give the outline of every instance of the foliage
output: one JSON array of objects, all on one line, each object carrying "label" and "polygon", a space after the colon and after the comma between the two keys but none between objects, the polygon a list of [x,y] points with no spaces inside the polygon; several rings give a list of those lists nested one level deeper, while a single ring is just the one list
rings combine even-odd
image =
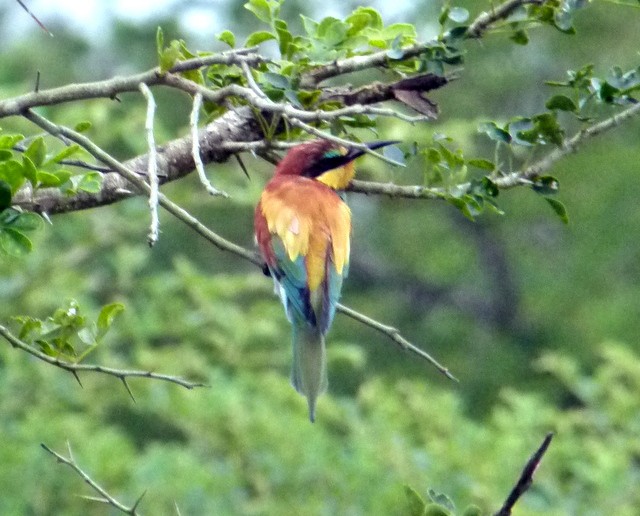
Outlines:
[{"label": "foliage", "polygon": [[[0,348],[0,431],[13,445],[0,448],[0,513],[22,514],[104,514],[104,507],[73,495],[87,493],[79,478],[49,462],[37,445],[42,441],[60,450],[69,439],[79,463],[117,497],[133,502],[144,490],[143,514],[185,514],[236,513],[465,514],[489,513],[499,507],[532,450],[549,429],[558,434],[530,490],[518,505],[519,514],[636,514],[638,406],[638,245],[630,230],[640,224],[635,183],[638,155],[635,126],[602,143],[590,144],[570,161],[531,179],[525,192],[501,193],[500,181],[566,144],[570,137],[635,103],[640,81],[637,62],[622,62],[635,29],[614,6],[594,2],[582,18],[580,1],[551,1],[520,8],[478,47],[469,31],[478,8],[477,2],[444,3],[435,27],[384,22],[381,11],[363,6],[341,17],[291,19],[279,0],[254,0],[245,5],[261,26],[246,37],[225,29],[216,38],[227,47],[259,45],[272,59],[253,68],[252,77],[270,100],[301,109],[331,111],[344,106],[301,78],[336,59],[385,53],[386,67],[353,75],[355,83],[398,81],[411,74],[434,73],[462,78],[437,96],[443,116],[432,126],[407,126],[366,114],[313,123],[314,128],[357,141],[388,134],[401,139],[403,169],[389,169],[367,158],[359,169],[360,177],[428,188],[445,204],[350,196],[354,214],[354,263],[345,294],[346,302],[396,327],[440,358],[461,380],[460,387],[444,384],[366,329],[340,318],[330,337],[330,394],[320,401],[318,423],[309,426],[301,399],[288,386],[289,338],[283,315],[263,275],[216,252],[170,221],[163,221],[161,240],[151,252],[144,245],[146,211],[142,201],[56,218],[43,232],[42,217],[10,207],[19,188],[54,188],[68,195],[98,192],[102,176],[84,152],[8,119],[0,136],[0,320],[22,313],[12,324],[23,340],[54,356],[79,361],[90,351],[95,362],[178,374],[206,382],[211,388],[193,392],[134,379],[135,404],[109,379],[82,376],[83,389],[61,371],[28,360],[8,346]],[[227,237],[250,246],[251,210],[268,166],[247,156],[252,182],[230,167],[210,168],[234,202],[212,202],[190,183],[168,185],[165,191]],[[94,102],[51,109],[55,119],[87,133],[116,156],[145,153],[143,105],[124,96],[117,105]],[[156,34],[156,53],[120,46],[132,55],[154,55],[162,74],[185,60],[214,54],[189,50],[188,38],[165,40],[165,25]],[[186,133],[188,102],[158,93],[160,109],[155,131],[160,143]],[[181,75],[216,92],[230,85],[248,86],[247,76],[235,65],[214,65]],[[262,119],[267,139],[297,138],[304,132],[290,125],[278,133],[280,119]],[[209,123],[247,100],[233,96],[228,102],[204,103]],[[75,49],[77,62],[119,62],[125,55],[85,54]],[[15,49],[6,58],[40,69],[35,52]],[[27,83],[27,74],[11,76],[13,64],[0,70],[1,86]],[[409,53],[430,29],[436,33],[420,54]],[[566,228],[539,210],[546,201],[564,223]],[[51,63],[67,63],[61,42],[58,55]],[[110,327],[124,301],[128,307]],[[61,307],[64,298],[78,301]]]}]

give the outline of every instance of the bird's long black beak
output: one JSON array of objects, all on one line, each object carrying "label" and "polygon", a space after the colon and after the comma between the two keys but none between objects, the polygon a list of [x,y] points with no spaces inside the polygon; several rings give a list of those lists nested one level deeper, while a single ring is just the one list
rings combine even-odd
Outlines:
[{"label": "bird's long black beak", "polygon": [[[395,144],[401,143],[401,141],[395,140],[386,140],[382,141],[377,141],[367,142],[363,144],[371,150],[378,149],[387,146]],[[351,148],[348,153],[344,157],[345,160],[343,164],[345,164],[363,155],[366,151],[356,148]]]},{"label": "bird's long black beak", "polygon": [[[359,157],[363,155],[366,151],[360,148],[351,147],[345,155],[338,155],[325,158],[313,165],[306,173],[311,177],[316,177],[327,171],[339,168]],[[388,140],[384,141],[378,141],[368,142],[364,144],[370,149],[373,150],[402,142],[395,140]]]}]

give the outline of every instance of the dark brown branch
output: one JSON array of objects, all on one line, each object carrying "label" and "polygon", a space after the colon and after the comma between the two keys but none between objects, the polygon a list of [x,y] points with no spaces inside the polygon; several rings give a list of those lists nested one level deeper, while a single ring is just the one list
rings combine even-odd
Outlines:
[{"label": "dark brown branch", "polygon": [[496,516],[510,516],[513,508],[516,503],[520,498],[529,488],[533,481],[533,476],[550,444],[554,434],[548,433],[540,446],[528,461],[523,470],[520,477],[502,506],[500,510],[493,514]]}]

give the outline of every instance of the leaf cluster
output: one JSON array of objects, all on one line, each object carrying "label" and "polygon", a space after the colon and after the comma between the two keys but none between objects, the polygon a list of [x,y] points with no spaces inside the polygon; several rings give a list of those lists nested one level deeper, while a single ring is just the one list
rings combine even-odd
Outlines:
[{"label": "leaf cluster", "polygon": [[11,318],[19,324],[18,338],[27,343],[34,346],[47,355],[76,363],[80,362],[87,356],[96,349],[109,330],[116,316],[124,310],[124,305],[120,303],[112,303],[102,307],[96,320],[92,321],[82,314],[79,304],[75,300],[71,300],[66,305],[55,310],[52,315],[43,320],[30,316],[15,316]]}]

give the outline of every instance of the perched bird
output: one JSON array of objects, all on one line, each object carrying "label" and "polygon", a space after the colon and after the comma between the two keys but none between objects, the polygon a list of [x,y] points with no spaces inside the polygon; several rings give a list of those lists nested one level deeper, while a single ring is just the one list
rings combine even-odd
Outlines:
[{"label": "perched bird", "polygon": [[[351,212],[337,191],[345,189],[354,177],[354,160],[365,152],[360,149],[343,147],[326,140],[314,140],[292,148],[276,167],[274,176],[265,187],[255,211],[255,237],[292,327],[293,345],[292,386],[307,398],[310,421],[314,421],[317,396],[327,389],[327,377],[324,339],[334,317],[344,279],[348,274],[350,248]],[[366,143],[367,148],[376,149],[396,142],[392,140]]]}]

